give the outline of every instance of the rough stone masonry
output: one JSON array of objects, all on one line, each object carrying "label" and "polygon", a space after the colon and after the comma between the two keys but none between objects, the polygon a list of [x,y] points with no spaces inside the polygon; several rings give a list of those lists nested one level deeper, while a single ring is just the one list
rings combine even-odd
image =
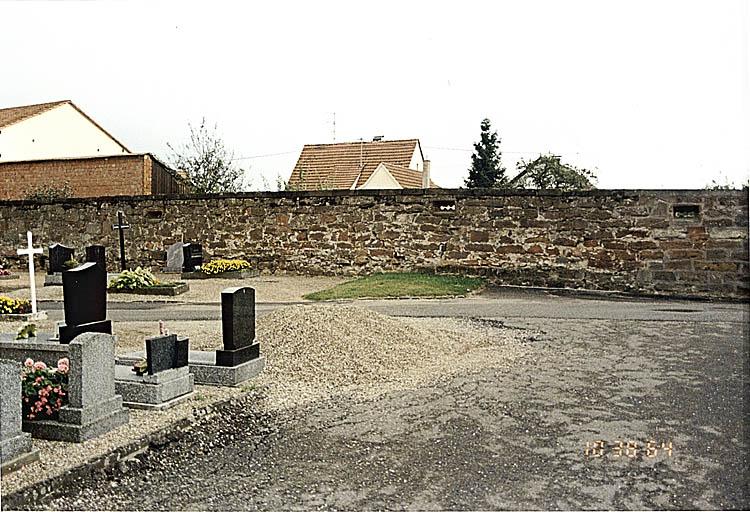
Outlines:
[{"label": "rough stone masonry", "polygon": [[[600,190],[566,193],[541,191],[461,190],[430,190],[346,191],[247,193],[218,196],[152,196],[73,199],[56,202],[12,201],[0,202],[0,262],[14,263],[18,236],[31,228],[44,244],[60,242],[80,250],[93,243],[106,244],[109,257],[117,253],[117,239],[110,227],[121,209],[132,225],[126,259],[134,265],[164,268],[167,246],[183,239],[202,243],[206,261],[216,257],[243,257],[263,271],[290,271],[302,273],[356,275],[379,271],[433,270],[484,276],[503,284],[566,287],[706,297],[743,298],[750,296],[750,274],[748,262],[748,190]],[[117,263],[111,258],[107,265],[113,270]]]}]

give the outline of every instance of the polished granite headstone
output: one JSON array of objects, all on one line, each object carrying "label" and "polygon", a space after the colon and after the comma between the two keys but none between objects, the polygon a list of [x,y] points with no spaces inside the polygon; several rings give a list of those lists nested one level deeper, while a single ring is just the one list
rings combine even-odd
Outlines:
[{"label": "polished granite headstone", "polygon": [[93,245],[85,248],[86,258],[86,262],[93,262],[98,263],[101,267],[106,273],[106,250],[104,246],[100,245]]},{"label": "polished granite headstone", "polygon": [[202,245],[197,243],[185,243],[183,246],[183,272],[189,273],[197,271],[203,263],[203,258]]},{"label": "polished granite headstone", "polygon": [[112,330],[111,321],[106,319],[106,271],[98,263],[88,262],[63,273],[63,291],[65,323],[59,326],[60,343],[68,343],[78,335],[84,332],[95,332],[111,334]]},{"label": "polished granite headstone", "polygon": [[216,364],[220,366],[235,366],[259,357],[259,344],[255,342],[255,290],[250,287],[234,287],[223,290],[221,294],[222,308],[222,324],[223,350],[216,350]]},{"label": "polished granite headstone", "polygon": [[65,262],[71,260],[75,252],[73,248],[68,247],[58,243],[51,245],[48,249],[49,259],[48,270],[48,274],[52,274],[58,272],[66,271]]},{"label": "polished granite headstone", "polygon": [[149,409],[163,409],[174,405],[185,399],[194,391],[194,376],[190,373],[188,365],[189,342],[188,338],[171,335],[150,337],[146,339],[147,374],[137,375],[132,370],[131,362],[124,362],[119,358],[115,370],[115,380],[117,393],[122,395],[125,406],[132,408]]}]

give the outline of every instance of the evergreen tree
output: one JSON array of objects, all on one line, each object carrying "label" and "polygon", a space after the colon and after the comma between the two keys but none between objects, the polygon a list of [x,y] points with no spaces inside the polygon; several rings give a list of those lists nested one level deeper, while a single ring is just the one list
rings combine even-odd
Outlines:
[{"label": "evergreen tree", "polygon": [[507,179],[505,175],[505,169],[501,163],[501,153],[499,149],[500,140],[496,131],[491,131],[490,119],[484,119],[481,124],[481,136],[480,141],[474,144],[474,154],[472,154],[472,164],[469,170],[469,176],[465,181],[466,188],[501,188],[507,186]]}]

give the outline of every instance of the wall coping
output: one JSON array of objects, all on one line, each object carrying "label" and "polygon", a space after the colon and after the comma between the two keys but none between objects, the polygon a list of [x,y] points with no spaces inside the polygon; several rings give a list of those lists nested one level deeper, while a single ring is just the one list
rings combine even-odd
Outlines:
[{"label": "wall coping", "polygon": [[189,194],[91,197],[50,200],[0,200],[0,206],[38,206],[52,204],[70,205],[92,203],[137,203],[151,201],[162,202],[198,200],[248,199],[276,198],[280,199],[342,197],[402,197],[413,196],[442,197],[447,196],[463,198],[480,197],[506,197],[510,196],[527,197],[617,197],[637,196],[641,194],[652,195],[696,194],[721,196],[742,194],[748,197],[748,188],[725,190],[687,189],[601,189],[570,191],[525,189],[521,190],[495,189],[404,189],[372,190],[343,190],[262,192],[244,192],[221,194]]}]

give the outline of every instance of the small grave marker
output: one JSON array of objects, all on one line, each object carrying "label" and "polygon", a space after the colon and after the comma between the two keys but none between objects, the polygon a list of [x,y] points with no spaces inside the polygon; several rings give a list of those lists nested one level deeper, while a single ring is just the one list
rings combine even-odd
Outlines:
[{"label": "small grave marker", "polygon": [[31,231],[27,231],[27,249],[17,249],[17,255],[24,255],[28,256],[29,260],[28,266],[31,295],[31,300],[32,314],[37,314],[36,293],[35,275],[34,268],[34,260],[33,258],[34,254],[43,254],[43,248],[33,248],[32,235]]},{"label": "small grave marker", "polygon": [[122,271],[126,270],[125,246],[124,235],[124,230],[130,228],[130,224],[123,224],[123,215],[124,215],[122,211],[118,211],[117,214],[118,220],[118,224],[113,224],[113,229],[119,230],[120,265]]},{"label": "small grave marker", "polygon": [[48,274],[51,275],[57,272],[61,272],[66,269],[64,263],[71,260],[75,252],[74,249],[58,243],[56,243],[48,247],[49,261]]},{"label": "small grave marker", "polygon": [[194,272],[198,270],[202,264],[203,260],[202,245],[197,243],[187,243],[183,245],[183,272]]},{"label": "small grave marker", "polygon": [[93,262],[99,264],[106,273],[106,258],[105,247],[101,245],[93,245],[85,248],[86,258],[86,262]]}]

